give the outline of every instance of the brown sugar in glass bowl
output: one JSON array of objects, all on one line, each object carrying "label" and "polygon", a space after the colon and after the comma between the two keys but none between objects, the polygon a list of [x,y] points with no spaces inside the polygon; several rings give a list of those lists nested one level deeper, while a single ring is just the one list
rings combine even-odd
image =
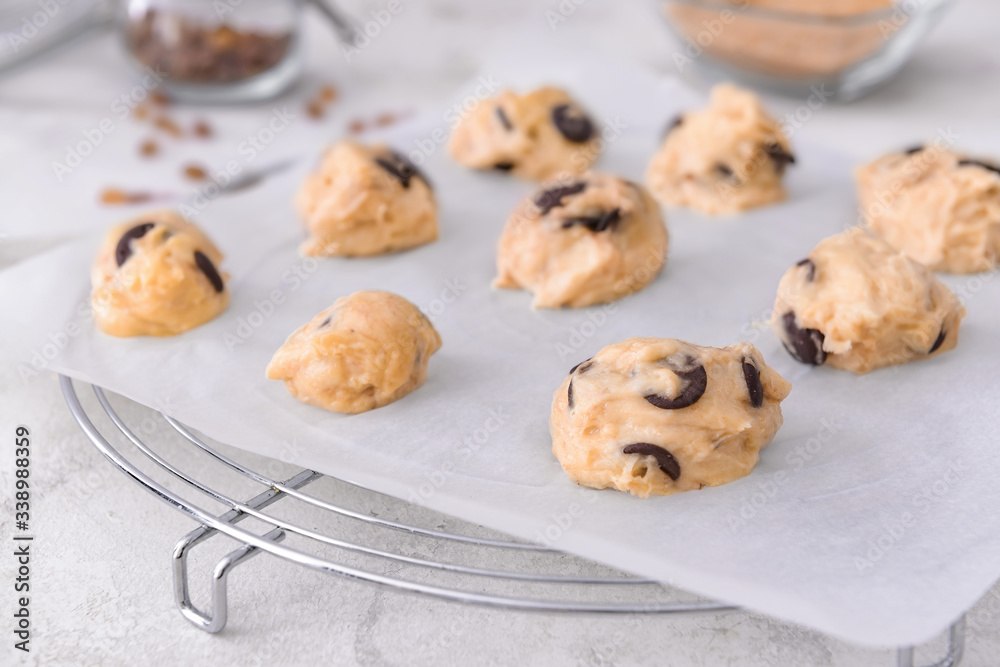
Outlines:
[{"label": "brown sugar in glass bowl", "polygon": [[799,96],[820,95],[847,101],[859,97],[896,75],[949,4],[951,0],[922,0],[913,3],[895,0],[652,0],[677,40],[671,55],[677,68],[684,73],[689,66],[707,81],[737,80],[750,87],[762,87]]}]

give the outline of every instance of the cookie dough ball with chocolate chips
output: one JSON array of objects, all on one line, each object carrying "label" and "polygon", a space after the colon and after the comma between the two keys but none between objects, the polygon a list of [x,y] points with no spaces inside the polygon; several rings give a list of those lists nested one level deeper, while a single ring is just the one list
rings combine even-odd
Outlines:
[{"label": "cookie dough ball with chocolate chips", "polygon": [[326,152],[318,169],[307,177],[300,189],[295,201],[298,212],[305,222],[311,237],[301,248],[303,254],[313,256],[371,256],[413,248],[436,240],[438,235],[436,203],[429,182],[414,166],[401,155],[383,146],[368,147],[351,141],[343,141]]},{"label": "cookie dough ball with chocolate chips", "polygon": [[801,362],[814,365],[827,365],[861,374],[883,367],[931,357],[952,349],[957,345],[960,323],[966,311],[955,295],[926,267],[894,249],[882,240],[862,229],[857,228],[825,239],[804,259],[788,270],[780,281],[772,325],[789,353]]},{"label": "cookie dough ball with chocolate chips", "polygon": [[101,331],[114,336],[173,336],[210,321],[226,309],[230,300],[226,285],[227,275],[218,271],[223,255],[199,229],[172,211],[156,211],[115,227],[109,233],[99,251],[92,270],[92,303],[95,321]]},{"label": "cookie dough ball with chocolate chips", "polygon": [[748,475],[758,462],[760,449],[769,444],[782,424],[780,404],[790,392],[792,386],[765,363],[759,351],[747,342],[720,348],[698,346],[675,339],[633,338],[603,348],[592,358],[574,367],[554,395],[550,421],[553,451],[568,476],[578,484],[599,489],[612,488],[642,497],[665,495],[724,484]]},{"label": "cookie dough ball with chocolate chips", "polygon": [[549,182],[543,190],[523,201],[510,217],[499,243],[496,287],[528,289],[534,294],[533,308],[583,307],[615,300],[644,288],[655,278],[665,262],[668,243],[668,233],[659,207],[642,186],[611,175],[589,173],[577,180]]},{"label": "cookie dough ball with chocolate chips", "polygon": [[475,169],[493,169],[508,172],[526,179],[539,181],[567,174],[572,175],[584,173],[597,158],[600,150],[596,128],[582,108],[564,91],[550,86],[522,95],[507,91],[481,102],[458,123],[451,136],[449,151],[453,158],[463,165]]},{"label": "cookie dough ball with chocolate chips", "polygon": [[767,112],[754,94],[728,84],[720,84],[713,89],[710,104],[706,109],[685,114],[677,119],[647,170],[647,181],[654,195],[665,204],[691,207],[709,214],[729,214],[783,200],[786,195],[781,181],[787,165],[796,162],[780,126]]},{"label": "cookie dough ball with chocolate chips", "polygon": [[425,382],[429,358],[441,347],[441,338],[427,318],[409,301],[392,293],[381,291],[361,291],[341,298],[292,334],[274,355],[266,370],[267,379],[284,381],[289,393],[302,402],[339,413],[356,414],[386,405],[404,397]]},{"label": "cookie dough ball with chocolate chips", "polygon": [[1000,263],[1000,165],[967,157],[937,146],[916,146],[903,152],[886,155],[858,169],[856,175],[860,204],[868,226],[895,248],[936,271],[970,273],[991,270]]}]

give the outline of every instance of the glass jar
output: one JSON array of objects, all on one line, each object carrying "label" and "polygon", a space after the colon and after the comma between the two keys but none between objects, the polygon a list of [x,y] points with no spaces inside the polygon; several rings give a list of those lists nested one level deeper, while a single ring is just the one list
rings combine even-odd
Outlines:
[{"label": "glass jar", "polygon": [[682,72],[689,66],[708,82],[732,80],[797,96],[808,96],[820,89],[843,101],[854,100],[893,77],[912,55],[920,41],[940,19],[950,0],[731,0],[653,0],[677,39],[673,61]]},{"label": "glass jar", "polygon": [[297,80],[302,70],[303,50],[301,31],[302,0],[126,0],[121,18],[121,30],[125,46],[133,65],[144,72],[151,70],[162,77],[161,90],[168,96],[179,101],[199,103],[233,103],[267,99],[281,93]]}]

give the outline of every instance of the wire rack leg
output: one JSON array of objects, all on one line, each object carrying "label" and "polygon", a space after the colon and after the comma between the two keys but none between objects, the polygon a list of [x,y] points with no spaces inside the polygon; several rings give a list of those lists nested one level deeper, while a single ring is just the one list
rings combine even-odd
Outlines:
[{"label": "wire rack leg", "polygon": [[[174,548],[172,554],[175,600],[182,615],[198,628],[210,633],[217,633],[225,627],[228,615],[227,581],[229,573],[237,566],[259,553],[258,547],[244,545],[221,558],[213,570],[211,615],[194,606],[190,596],[187,557],[191,549],[217,533],[216,529],[200,526],[183,537]],[[262,509],[286,495],[274,489],[269,489],[245,503],[253,509]],[[306,469],[283,483],[292,488],[299,488],[319,477],[318,473]],[[228,523],[237,523],[246,517],[244,513],[234,510],[230,510],[218,517]],[[275,528],[261,537],[274,542],[282,541],[286,534],[281,528]]]},{"label": "wire rack leg", "polygon": [[[957,667],[963,658],[965,645],[965,616],[963,615],[949,628],[949,642],[947,654],[940,660],[927,667]],[[914,667],[914,647],[903,647],[897,650],[897,667]]]}]

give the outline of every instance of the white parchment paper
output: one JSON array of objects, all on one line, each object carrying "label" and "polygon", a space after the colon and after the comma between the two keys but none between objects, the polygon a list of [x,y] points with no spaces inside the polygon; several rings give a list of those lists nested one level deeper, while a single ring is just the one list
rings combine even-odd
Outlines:
[{"label": "white parchment paper", "polygon": [[[549,81],[567,87],[591,110],[609,138],[598,168],[640,180],[666,123],[678,112],[704,102],[677,82],[607,64],[525,58],[499,62],[441,108],[386,135],[399,150],[421,152],[440,203],[441,240],[414,251],[382,258],[302,260],[296,250],[304,236],[289,201],[329,136],[302,142],[300,164],[255,190],[215,200],[196,218],[224,251],[234,297],[228,311],[211,323],[172,339],[116,339],[98,333],[87,312],[89,267],[100,240],[95,236],[28,260],[0,274],[0,350],[21,361],[23,372],[59,371],[167,411],[212,438],[262,454],[281,455],[299,464],[501,530],[862,643],[901,644],[925,641],[973,604],[1000,575],[1000,461],[997,438],[1000,316],[1000,282],[987,275],[948,278],[969,309],[957,350],[934,359],[857,377],[830,368],[808,368],[790,359],[766,325],[779,276],[818,242],[857,220],[849,164],[834,151],[792,136],[798,163],[788,174],[789,202],[728,219],[707,219],[686,211],[669,211],[670,253],[664,272],[648,289],[609,306],[581,310],[531,311],[526,292],[492,290],[495,244],[509,210],[535,188],[502,175],[466,172],[447,158],[443,140],[463,99],[499,86],[525,87]],[[583,490],[567,480],[551,453],[547,424],[551,396],[569,368],[604,346],[630,336],[670,336],[716,346],[749,339],[795,387],[784,407],[785,424],[751,476],[722,487],[645,501],[612,491]],[[301,404],[263,374],[270,357],[290,332],[343,294],[371,288],[392,290],[428,312],[445,341],[422,388],[395,404],[365,414],[343,417]]]}]

